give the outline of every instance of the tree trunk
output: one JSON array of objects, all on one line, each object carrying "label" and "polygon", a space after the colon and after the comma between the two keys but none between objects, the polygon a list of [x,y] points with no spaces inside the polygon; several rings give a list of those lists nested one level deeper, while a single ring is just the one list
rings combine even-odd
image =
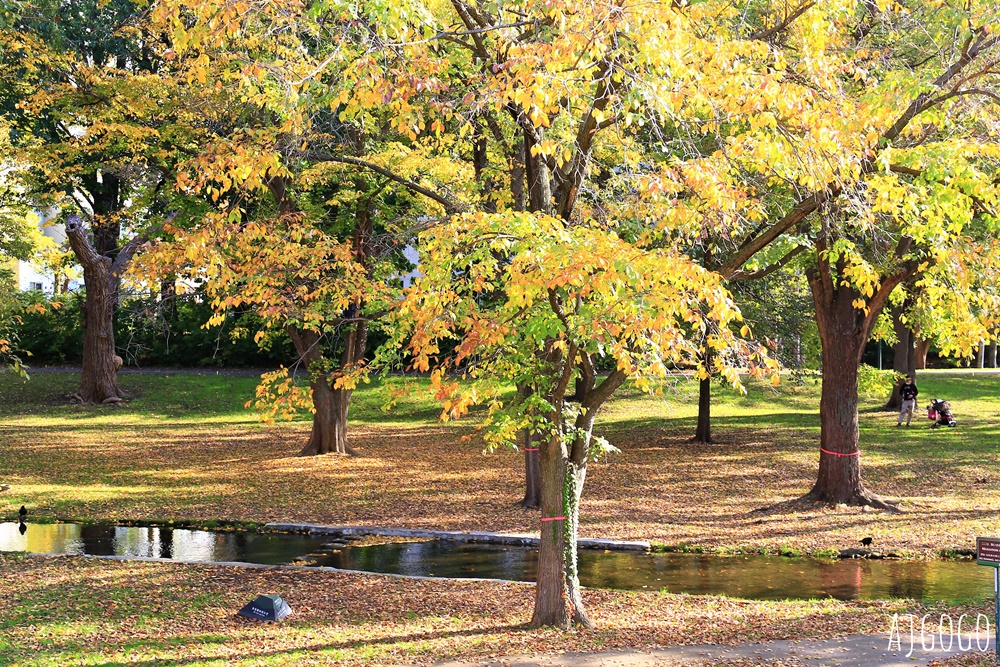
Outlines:
[{"label": "tree trunk", "polygon": [[854,362],[860,352],[857,337],[840,336],[834,335],[823,341],[822,359],[823,363],[820,411],[821,431],[819,471],[816,483],[808,495],[813,500],[832,503],[867,504],[872,498],[861,482],[860,456],[858,452],[859,434],[857,409],[858,403],[858,364]]},{"label": "tree trunk", "polygon": [[[893,326],[897,339],[894,350],[893,370],[899,375],[905,375],[915,378],[916,364],[916,344],[917,338],[902,318],[909,305],[907,301],[891,310]],[[899,383],[894,383],[892,391],[883,409],[890,411],[898,411],[902,405],[902,399],[899,393]]]},{"label": "tree trunk", "polygon": [[[324,357],[322,347],[322,337],[314,331],[302,330],[289,326],[287,330],[306,369],[310,374],[310,384],[314,409],[312,430],[309,440],[299,453],[300,457],[332,453],[357,455],[356,451],[347,444],[347,421],[352,391],[345,389],[333,389],[329,376],[324,370]],[[345,343],[344,357],[352,357],[356,352],[355,338],[349,334]]]},{"label": "tree trunk", "polygon": [[570,617],[567,606],[564,559],[566,544],[564,494],[566,475],[566,461],[562,452],[563,446],[557,437],[553,437],[540,448],[541,496],[541,520],[535,603],[531,627],[551,626],[563,629],[570,628]]},{"label": "tree trunk", "polygon": [[597,410],[621,383],[625,376],[617,370],[608,385],[602,384],[604,398],[590,401],[584,396],[584,405],[587,409],[577,416],[575,426],[576,436],[569,451],[557,435],[540,444],[541,496],[540,541],[535,604],[531,627],[553,626],[567,630],[571,620],[590,630],[594,627],[585,610],[580,590],[577,554],[577,542],[580,502],[586,476],[587,454]]},{"label": "tree trunk", "polygon": [[137,249],[145,240],[145,236],[137,235],[118,251],[114,260],[96,250],[78,216],[71,216],[66,225],[67,237],[74,254],[84,269],[85,299],[83,314],[83,356],[80,395],[85,403],[99,403],[119,397],[117,375],[120,359],[115,353],[114,326],[113,320],[117,302],[117,294],[120,277]]},{"label": "tree trunk", "polygon": [[987,348],[986,359],[987,366],[990,368],[997,368],[997,343],[998,342],[994,341],[989,344]]},{"label": "tree trunk", "polygon": [[83,312],[83,351],[80,396],[86,403],[101,403],[108,399],[118,397],[120,392],[117,380],[117,370],[113,320],[115,309],[117,281],[112,279],[110,272],[111,260],[101,256],[100,261],[90,266],[84,265],[85,301]]},{"label": "tree trunk", "polygon": [[[707,444],[712,442],[711,433],[711,376],[700,379],[699,388],[699,407],[696,431],[693,441]],[[702,353],[706,371],[711,373],[712,355],[711,347],[706,343]]]},{"label": "tree trunk", "polygon": [[927,358],[931,343],[932,342],[918,337],[915,344],[915,357],[914,370],[925,370],[927,366]]},{"label": "tree trunk", "polygon": [[[699,394],[698,413],[696,431],[693,441],[707,444],[712,442],[711,433],[711,376],[713,360],[713,351],[706,331],[706,336],[702,343],[701,360],[707,376],[699,381]],[[706,234],[703,266],[711,272],[714,264],[713,249],[711,242],[711,234]]]},{"label": "tree trunk", "polygon": [[177,299],[176,276],[172,274],[167,278],[163,279],[160,284],[159,293],[159,306],[161,315],[165,321],[171,324],[175,324],[177,320]]},{"label": "tree trunk", "polygon": [[711,416],[710,412],[711,404],[711,378],[705,378],[699,381],[699,408],[696,431],[694,442],[704,443],[707,444],[712,442],[711,431]]},{"label": "tree trunk", "polygon": [[977,356],[976,364],[978,368],[985,368],[986,350],[986,342],[981,340]]},{"label": "tree trunk", "polygon": [[112,171],[102,172],[95,171],[81,175],[83,186],[91,194],[92,214],[89,220],[91,240],[79,216],[71,216],[66,225],[67,238],[77,260],[84,269],[85,300],[83,324],[83,354],[80,395],[85,403],[99,403],[119,396],[114,335],[114,315],[117,308],[119,280],[139,245],[146,240],[144,236],[137,236],[124,246],[120,246],[121,224],[118,215],[124,205],[121,178]]},{"label": "tree trunk", "polygon": [[567,597],[572,613],[572,621],[590,629],[594,627],[585,610],[580,589],[577,544],[579,515],[579,507],[586,475],[585,459],[581,466],[569,461],[567,469],[564,497],[566,507],[564,527],[565,537],[565,580]]},{"label": "tree trunk", "polygon": [[541,500],[540,494],[541,490],[539,448],[529,430],[525,429],[522,436],[522,441],[524,445],[525,469],[525,493],[520,505],[526,509],[539,509]]},{"label": "tree trunk", "polygon": [[[895,276],[885,279],[876,294],[867,300],[852,287],[844,285],[823,257],[822,248],[818,248],[818,268],[809,272],[809,281],[813,295],[822,355],[822,382],[820,408],[821,435],[819,468],[816,483],[805,498],[815,501],[891,508],[862,485],[858,423],[858,377],[862,354],[875,321],[888,295],[900,280]],[[859,309],[853,304],[863,300],[867,308]]]},{"label": "tree trunk", "polygon": [[582,364],[578,369],[579,374],[575,382],[575,389],[574,394],[566,399],[575,402],[581,402],[586,394],[595,384],[597,379],[592,368]]},{"label": "tree trunk", "polygon": [[347,445],[347,422],[349,405],[352,392],[344,389],[333,389],[324,375],[310,383],[312,391],[314,408],[313,425],[309,440],[299,453],[300,457],[333,453],[340,454],[357,454],[354,450]]}]

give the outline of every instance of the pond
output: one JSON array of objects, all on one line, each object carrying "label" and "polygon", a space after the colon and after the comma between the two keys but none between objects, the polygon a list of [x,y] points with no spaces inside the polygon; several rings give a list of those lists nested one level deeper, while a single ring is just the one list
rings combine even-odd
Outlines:
[{"label": "pond", "polygon": [[[435,577],[481,578],[534,581],[537,555],[536,549],[438,540],[370,546],[323,547],[337,538],[331,536],[219,532],[151,527],[63,524],[29,525],[22,536],[16,523],[1,523],[0,528],[0,551],[153,557],[182,561],[286,564],[308,555],[316,565],[368,572]],[[654,590],[703,595],[722,595],[750,599],[806,599],[832,597],[840,600],[903,598],[956,601],[993,595],[993,571],[965,561],[831,560],[758,556],[731,556],[579,550],[580,576],[583,586],[619,589]]]},{"label": "pond", "polygon": [[330,539],[311,535],[279,534],[261,534],[250,532],[219,532],[158,527],[120,526],[101,524],[28,524],[24,533],[20,533],[17,522],[0,523],[0,551],[20,551],[33,553],[164,558],[180,561],[199,562],[240,562],[264,564],[286,564],[295,558],[316,550]]}]

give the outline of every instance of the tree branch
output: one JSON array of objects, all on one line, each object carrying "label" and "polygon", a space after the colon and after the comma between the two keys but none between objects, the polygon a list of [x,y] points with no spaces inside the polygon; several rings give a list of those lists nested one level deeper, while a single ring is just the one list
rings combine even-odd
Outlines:
[{"label": "tree branch", "polygon": [[[612,79],[613,59],[606,59],[601,65],[597,75],[597,90],[591,108],[581,123],[576,138],[576,152],[564,168],[556,171],[559,177],[558,185],[560,196],[557,212],[558,217],[568,221],[571,217],[583,178],[596,134],[600,129],[594,113],[605,111],[611,99],[616,93]],[[613,46],[618,47],[616,42]]]},{"label": "tree branch", "polygon": [[[157,233],[163,227],[160,225],[156,225],[136,235],[123,246],[113,262],[111,268],[112,276],[117,280],[125,271],[140,246],[146,243],[151,235]],[[167,219],[172,220],[173,216]]]},{"label": "tree branch", "polygon": [[729,281],[755,280],[765,277],[786,265],[793,259],[807,249],[807,246],[797,246],[774,264],[754,272],[738,271],[730,276]]},{"label": "tree branch", "polygon": [[728,279],[738,270],[754,255],[788,230],[795,226],[816,209],[823,203],[839,195],[842,189],[838,186],[834,186],[828,191],[814,194],[800,201],[782,218],[761,234],[750,241],[743,244],[740,249],[716,271]]},{"label": "tree branch", "polygon": [[351,157],[312,151],[308,151],[303,155],[309,159],[324,162],[332,162],[348,164],[364,168],[376,172],[417,193],[425,196],[441,204],[449,214],[464,212],[468,208],[463,202],[457,201],[446,195],[433,191],[399,175],[377,164]]},{"label": "tree branch", "polygon": [[480,59],[485,63],[489,60],[489,55],[481,36],[480,30],[488,26],[484,23],[475,21],[468,6],[458,0],[452,0],[452,4],[467,29],[467,33],[471,36],[476,46],[476,52]]},{"label": "tree branch", "polygon": [[69,217],[65,226],[68,240],[77,258],[84,267],[92,267],[104,262],[110,263],[110,259],[99,254],[91,243],[83,226],[82,220],[80,216],[74,214]]},{"label": "tree branch", "polygon": [[813,2],[806,2],[791,13],[779,24],[767,30],[751,35],[749,39],[755,41],[763,41],[768,39],[788,27],[792,22],[811,8],[817,3]]},{"label": "tree branch", "polygon": [[[987,31],[981,30],[980,37],[972,44],[972,36],[967,40],[960,57],[945,70],[932,84],[934,88],[942,88],[959,74],[976,58],[983,52],[992,48],[1000,42],[1000,34],[990,37]],[[880,138],[879,144],[891,143],[900,135],[914,117],[937,103],[928,91],[917,96],[893,125]]]},{"label": "tree branch", "polygon": [[[842,190],[840,186],[831,186],[827,191],[816,193],[798,202],[792,210],[765,232],[748,243],[745,242],[738,252],[720,267],[718,272],[724,277],[729,278],[747,262],[750,258],[825,202],[839,196]],[[988,31],[980,30],[978,39],[973,42],[971,36],[964,46],[960,57],[945,70],[933,83],[934,87],[940,89],[955,78],[979,55],[1000,43],[1000,35],[991,36]],[[877,145],[871,150],[877,154],[880,145],[890,143],[900,136],[913,118],[936,103],[928,91],[914,98],[903,113],[890,128],[882,134]],[[862,174],[872,173],[877,166],[873,155],[862,167]]]},{"label": "tree branch", "polygon": [[[972,201],[974,206],[980,213],[984,213],[995,217],[996,213],[987,203],[980,198],[972,194],[967,193],[959,189],[959,192],[968,197]],[[907,175],[915,177],[920,177],[924,174],[923,170],[893,164],[889,164],[889,172]],[[948,186],[949,184],[942,180],[938,180],[933,181],[941,185]]]},{"label": "tree branch", "polygon": [[591,390],[582,402],[581,407],[589,411],[595,411],[601,407],[624,382],[627,378],[626,373],[619,369],[615,369],[598,385]]},{"label": "tree branch", "polygon": [[990,90],[977,88],[956,90],[935,98],[928,103],[932,106],[953,98],[965,96],[978,95],[984,96],[990,98],[996,102],[1000,103],[1000,95]]}]

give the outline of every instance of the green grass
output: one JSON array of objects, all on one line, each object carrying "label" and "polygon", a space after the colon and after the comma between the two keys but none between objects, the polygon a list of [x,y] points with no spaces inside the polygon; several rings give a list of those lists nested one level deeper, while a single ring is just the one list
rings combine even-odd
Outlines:
[{"label": "green grass", "polygon": [[[123,407],[75,405],[66,399],[79,381],[75,373],[36,373],[27,383],[9,374],[0,375],[0,479],[15,488],[0,497],[0,517],[10,517],[23,502],[34,520],[65,518],[243,528],[268,521],[377,524],[464,530],[537,531],[535,517],[516,508],[522,474],[520,454],[505,450],[485,456],[470,418],[442,425],[425,380],[394,377],[362,387],[352,401],[350,438],[362,458],[295,457],[309,431],[308,413],[291,423],[261,424],[243,404],[254,395],[255,377],[203,374],[123,374],[121,382],[130,399]],[[977,534],[990,534],[1000,503],[1000,458],[995,445],[1000,435],[1000,375],[965,372],[919,374],[920,408],[933,396],[950,399],[960,426],[956,429],[932,429],[921,408],[910,428],[893,428],[896,415],[878,410],[885,396],[862,397],[860,420],[863,478],[874,491],[902,503],[904,515],[866,514],[855,508],[801,507],[782,504],[807,492],[815,476],[819,435],[819,378],[788,379],[779,387],[749,382],[746,395],[716,386],[713,408],[714,445],[690,444],[696,412],[697,383],[680,377],[657,397],[625,389],[600,413],[597,431],[622,450],[592,465],[585,490],[581,529],[586,536],[650,539],[667,548],[735,553],[824,553],[855,545],[862,534],[873,535],[882,549],[933,557],[943,550],[968,548]],[[395,409],[383,408],[395,396]]]},{"label": "green grass", "polygon": [[[248,570],[223,567],[0,555],[6,585],[0,589],[4,623],[0,628],[0,664],[21,667],[59,667],[89,665],[236,665],[243,667],[270,665],[336,665],[344,667],[422,662],[452,659],[493,659],[497,656],[545,652],[589,651],[687,643],[738,643],[779,638],[824,637],[861,632],[887,632],[893,614],[975,613],[987,609],[981,602],[931,605],[907,600],[840,602],[832,599],[801,601],[757,601],[653,592],[584,590],[585,601],[598,628],[595,632],[527,631],[534,589],[528,586],[487,582],[421,581],[313,571]],[[280,624],[247,622],[233,612],[261,592],[277,592],[292,605],[294,614]]]},{"label": "green grass", "polygon": [[[166,421],[194,424],[231,423],[254,423],[257,419],[255,413],[244,406],[254,398],[259,377],[205,373],[121,374],[120,385],[128,401],[126,418],[113,408],[105,406],[77,406],[71,411],[69,398],[79,387],[79,374],[72,372],[38,372],[25,381],[10,373],[0,373],[0,418],[27,418],[38,424],[54,419],[67,424],[83,423],[89,426],[126,423],[154,423]],[[435,419],[441,410],[426,391],[427,381],[400,377],[390,377],[385,379],[375,378],[370,384],[362,384],[352,399],[351,419],[388,423],[416,423]],[[385,409],[391,397],[401,390],[408,391],[395,397],[393,410]],[[312,417],[304,411],[296,419],[306,421]]]}]

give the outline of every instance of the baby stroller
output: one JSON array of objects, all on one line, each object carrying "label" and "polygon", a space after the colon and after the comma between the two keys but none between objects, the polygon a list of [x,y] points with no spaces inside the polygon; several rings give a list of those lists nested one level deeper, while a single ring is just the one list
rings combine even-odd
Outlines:
[{"label": "baby stroller", "polygon": [[931,426],[934,428],[941,426],[956,427],[957,423],[953,416],[949,401],[933,398],[931,404],[927,407],[928,413],[928,418],[936,422]]}]

